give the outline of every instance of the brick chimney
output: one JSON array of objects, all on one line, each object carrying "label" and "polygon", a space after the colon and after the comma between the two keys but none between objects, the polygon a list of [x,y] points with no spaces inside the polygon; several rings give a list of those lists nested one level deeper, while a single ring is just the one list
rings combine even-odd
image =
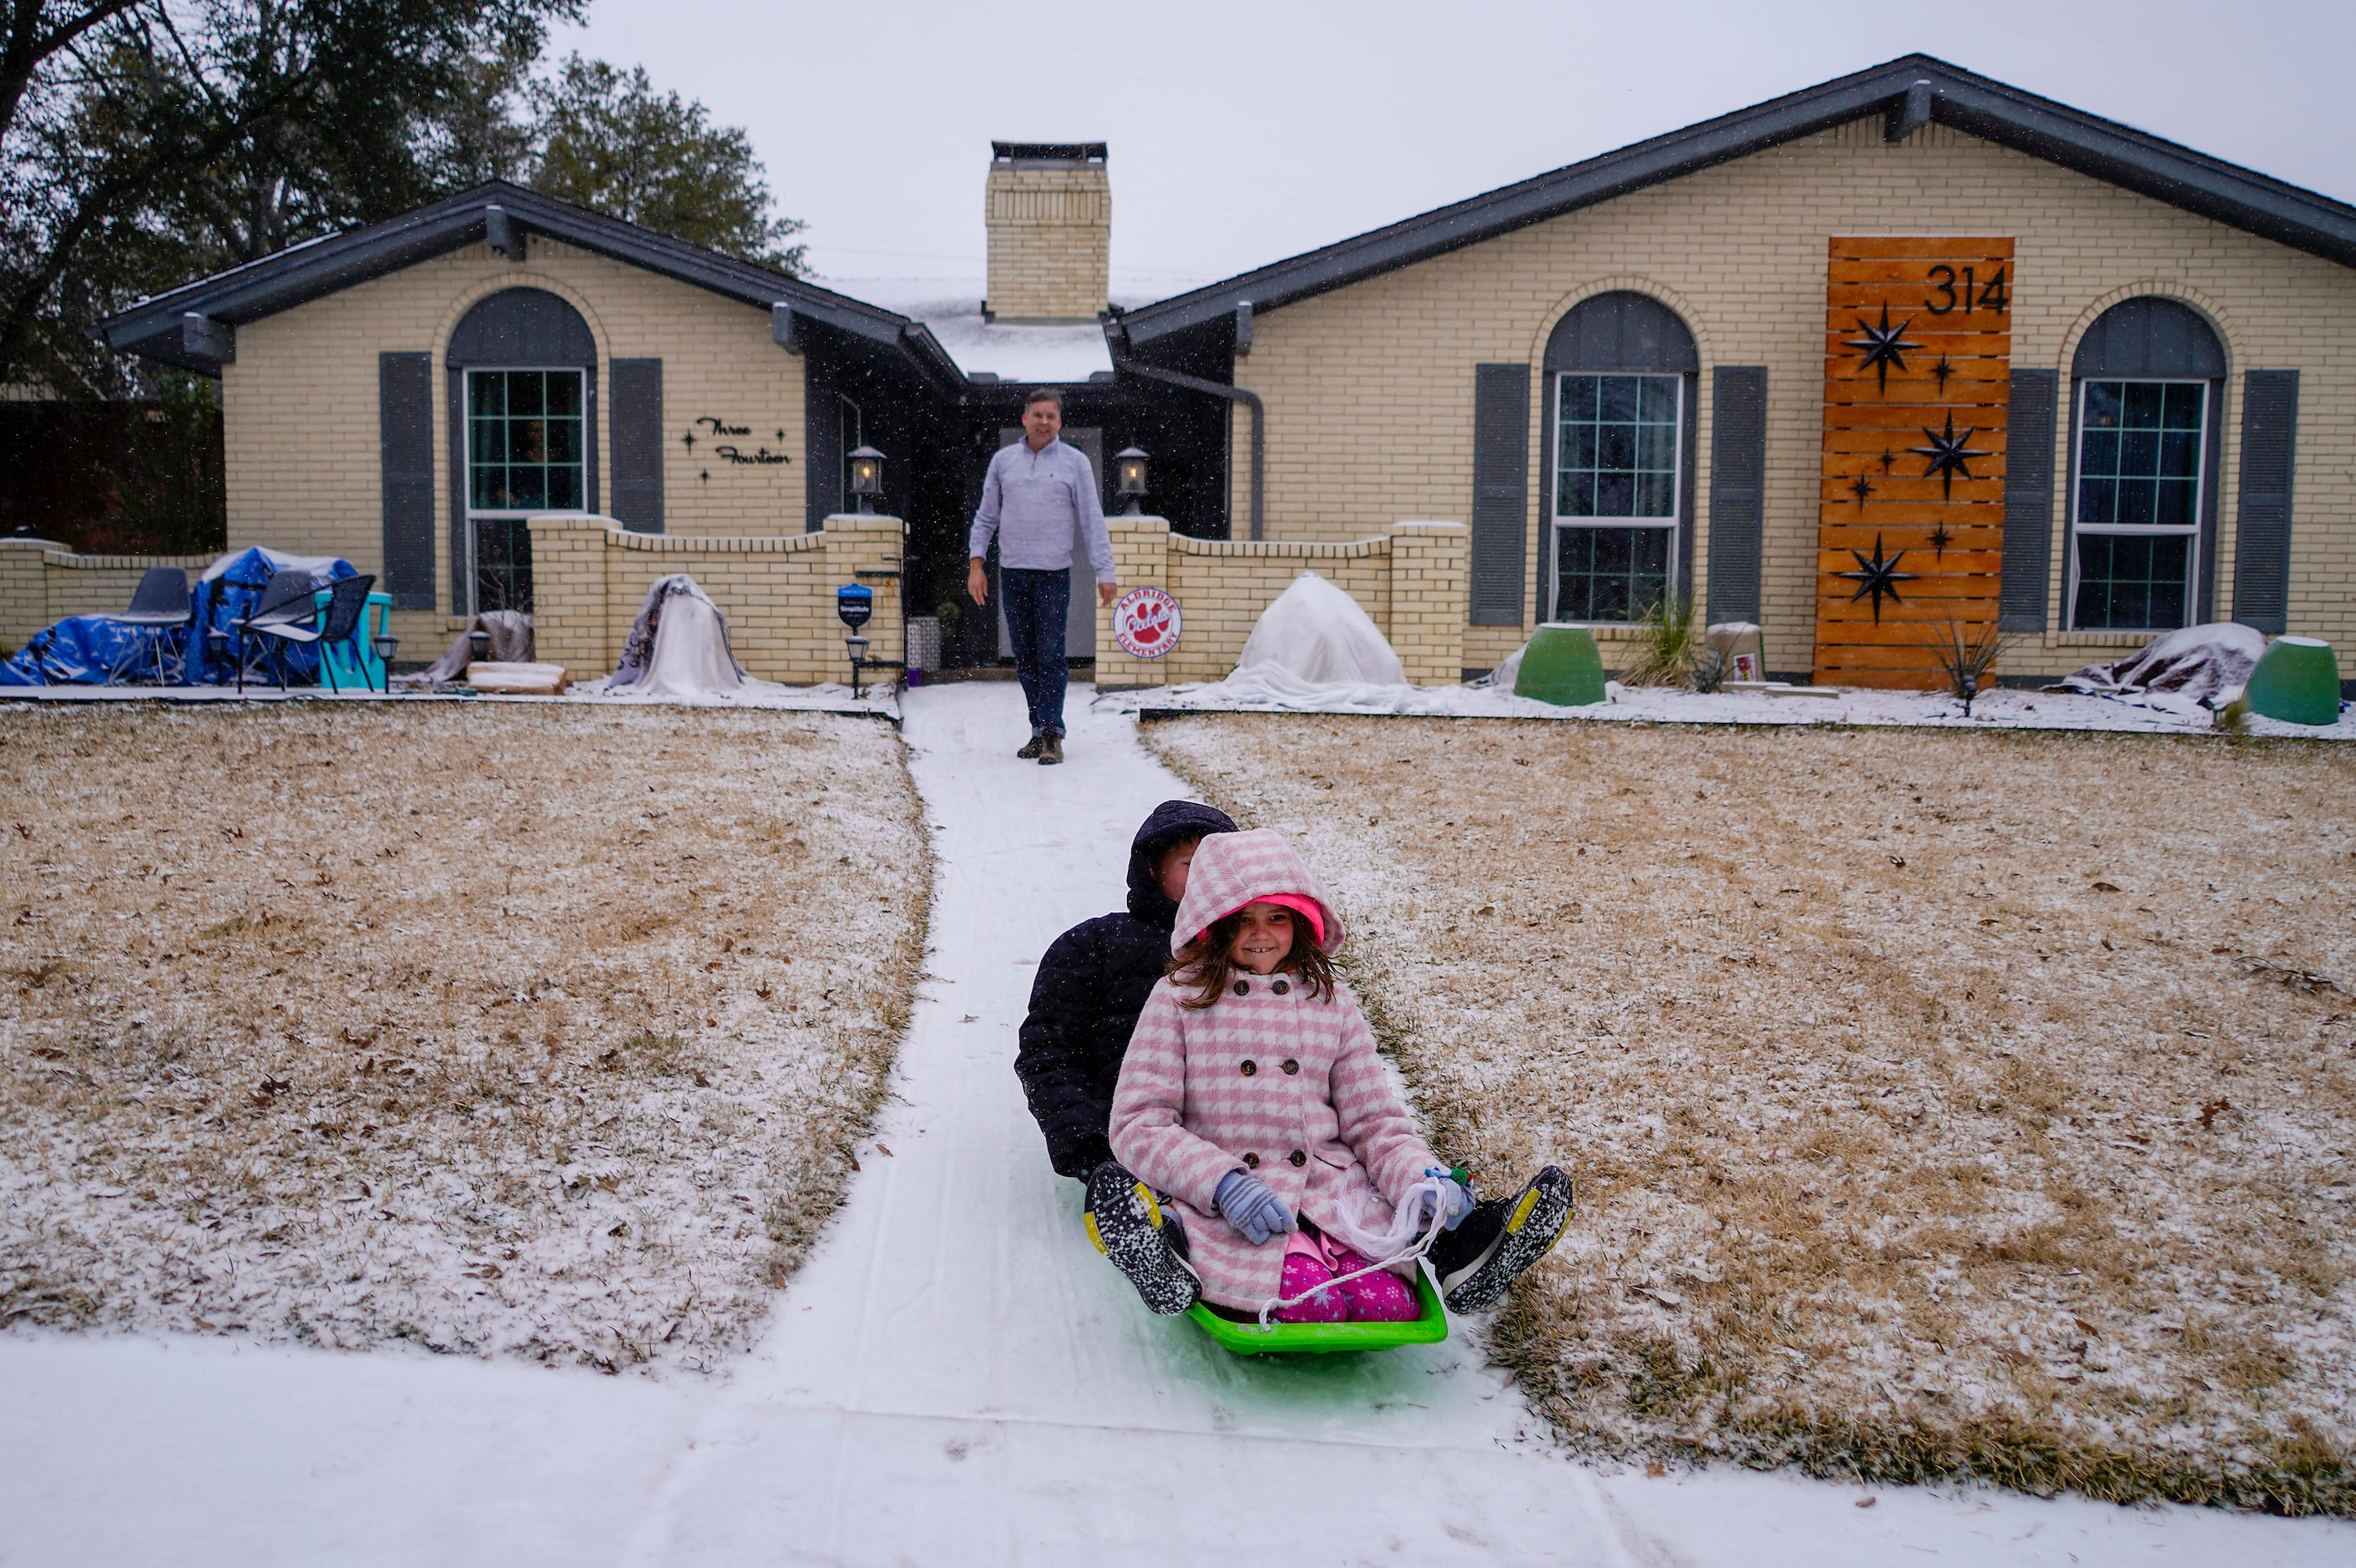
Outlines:
[{"label": "brick chimney", "polygon": [[1108,307],[1110,207],[1106,144],[992,143],[993,155],[986,183],[987,274],[985,309],[994,319],[1012,322],[1093,321]]}]

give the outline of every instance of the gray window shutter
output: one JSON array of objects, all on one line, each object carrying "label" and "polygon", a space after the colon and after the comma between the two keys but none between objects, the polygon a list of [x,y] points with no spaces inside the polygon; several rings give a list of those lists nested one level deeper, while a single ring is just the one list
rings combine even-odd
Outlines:
[{"label": "gray window shutter", "polygon": [[2006,456],[2007,467],[1998,621],[2001,631],[2044,631],[2051,562],[2051,521],[2055,468],[2053,435],[2057,410],[2059,373],[2051,369],[2022,369],[2010,371]]},{"label": "gray window shutter", "polygon": [[843,510],[842,474],[845,455],[842,447],[841,402],[835,393],[819,390],[815,378],[807,369],[811,360],[805,354],[807,532],[821,531],[825,518]]},{"label": "gray window shutter", "polygon": [[472,566],[468,532],[468,494],[466,454],[467,435],[465,424],[466,372],[454,364],[446,369],[446,417],[450,508],[447,530],[451,579],[450,613],[455,616],[467,615],[473,601]]},{"label": "gray window shutter", "polygon": [[380,418],[382,519],[382,589],[391,596],[395,609],[434,609],[434,498],[431,352],[385,352],[380,354]]},{"label": "gray window shutter", "polygon": [[1472,625],[1518,627],[1524,623],[1525,537],[1527,515],[1529,370],[1526,364],[1476,364],[1473,446],[1473,489],[1470,548],[1470,620]]},{"label": "gray window shutter", "polygon": [[613,518],[628,531],[645,533],[664,532],[662,361],[659,358],[631,359],[616,358],[609,361]]},{"label": "gray window shutter", "polygon": [[1757,366],[1718,366],[1713,368],[1713,427],[1708,617],[1710,621],[1757,621],[1761,615],[1766,429],[1767,368]]},{"label": "gray window shutter", "polygon": [[2292,498],[2299,371],[2254,369],[2244,375],[2235,555],[2233,618],[2262,631],[2277,635],[2286,630]]}]

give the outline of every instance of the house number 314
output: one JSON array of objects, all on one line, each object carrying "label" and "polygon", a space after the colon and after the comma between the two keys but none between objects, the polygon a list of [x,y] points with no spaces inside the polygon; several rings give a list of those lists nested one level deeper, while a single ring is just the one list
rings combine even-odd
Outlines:
[{"label": "house number 314", "polygon": [[1983,309],[2001,313],[2008,308],[2008,294],[2006,284],[2006,267],[2000,263],[1984,284],[1976,279],[1976,269],[1968,265],[1960,269],[1944,263],[1930,267],[1927,276],[1933,289],[1923,305],[1932,315],[1941,316],[1958,310]]}]

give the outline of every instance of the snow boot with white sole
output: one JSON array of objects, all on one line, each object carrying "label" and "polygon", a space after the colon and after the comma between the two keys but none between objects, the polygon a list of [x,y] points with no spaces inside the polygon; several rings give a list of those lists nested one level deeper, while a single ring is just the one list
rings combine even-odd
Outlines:
[{"label": "snow boot with white sole", "polygon": [[1453,1231],[1445,1232],[1435,1241],[1429,1257],[1449,1311],[1467,1314],[1485,1310],[1501,1299],[1509,1284],[1552,1249],[1566,1227],[1573,1207],[1573,1183],[1558,1166],[1546,1165],[1515,1198],[1483,1201]]},{"label": "snow boot with white sole", "polygon": [[1085,1221],[1092,1242],[1129,1278],[1151,1311],[1162,1316],[1185,1313],[1200,1300],[1201,1283],[1187,1261],[1183,1228],[1163,1208],[1150,1187],[1109,1160],[1098,1165],[1088,1178]]}]

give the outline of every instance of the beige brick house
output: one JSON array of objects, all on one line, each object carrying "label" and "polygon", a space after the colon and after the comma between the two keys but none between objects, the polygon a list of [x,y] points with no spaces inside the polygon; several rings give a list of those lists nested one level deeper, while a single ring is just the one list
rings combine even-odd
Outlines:
[{"label": "beige brick house", "polygon": [[[107,325],[115,346],[222,378],[232,542],[341,555],[386,579],[412,637],[516,591],[533,513],[611,519],[626,532],[757,541],[801,532],[844,506],[843,454],[864,442],[887,455],[885,509],[906,521],[900,613],[939,617],[953,661],[988,661],[998,644],[956,591],[980,472],[1036,381],[1061,384],[1076,443],[1147,451],[1154,580],[1197,602],[1198,640],[1165,668],[1204,675],[1294,568],[1248,543],[1350,545],[1334,568],[1379,620],[1400,573],[1462,598],[1444,637],[1422,606],[1400,621],[1424,680],[1494,665],[1542,620],[1596,626],[1607,654],[1648,602],[1686,595],[1708,619],[1760,622],[1772,674],[1902,683],[1925,673],[1910,623],[1996,624],[2015,637],[2005,674],[2046,678],[2180,626],[2227,618],[2356,647],[2356,209],[1915,55],[1170,298],[1124,308],[1106,288],[1112,195],[1103,144],[995,144],[983,187],[989,274],[972,299],[894,311],[500,185],[159,295]],[[1412,519],[1466,524],[1462,564],[1416,576]]]},{"label": "beige brick house", "polygon": [[[395,628],[412,648],[429,649],[474,610],[530,606],[530,517],[562,513],[608,517],[634,532],[734,539],[800,533],[846,508],[844,454],[867,439],[912,447],[911,428],[962,376],[939,347],[899,315],[510,186],[494,183],[383,224],[313,243],[157,297],[108,324],[117,348],[220,376],[224,415],[230,543],[347,558],[393,596]],[[886,510],[908,490],[905,468],[887,473]]]},{"label": "beige brick house", "polygon": [[[1465,517],[1474,529],[1466,663],[1494,664],[1541,620],[1623,621],[1645,594],[1682,585],[1710,618],[1759,620],[1774,671],[1808,673],[1822,596],[1838,590],[1818,549],[1836,466],[1825,437],[1826,386],[1858,365],[1828,333],[1827,244],[1843,236],[2002,237],[2016,258],[2004,285],[2009,368],[1976,476],[2003,480],[2002,624],[2020,638],[2006,667],[2012,675],[2057,674],[2169,627],[2222,618],[2356,642],[2356,209],[1927,59],[1912,56],[1125,314],[1116,325],[1128,356],[1200,367],[1216,356],[1265,406],[1265,533],[1272,539],[1355,540],[1400,517]],[[1937,325],[1936,278],[1913,278],[1912,335]],[[1229,514],[1247,516],[1250,471],[1237,422]]]}]

